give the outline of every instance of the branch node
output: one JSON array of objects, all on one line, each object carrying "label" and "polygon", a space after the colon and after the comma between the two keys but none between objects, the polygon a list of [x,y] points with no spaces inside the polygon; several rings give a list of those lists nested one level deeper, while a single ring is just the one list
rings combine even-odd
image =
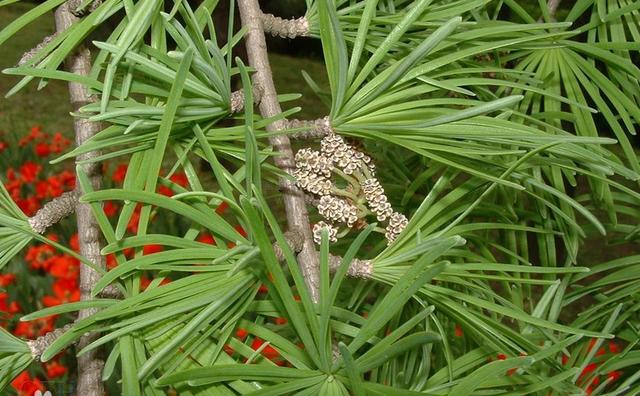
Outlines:
[{"label": "branch node", "polygon": [[20,59],[17,64],[18,67],[26,65],[32,59],[45,47],[58,36],[58,32],[56,32],[51,35],[44,37],[42,41],[34,47],[28,51],[24,53]]},{"label": "branch node", "polygon": [[76,189],[72,191],[66,192],[46,204],[32,217],[28,219],[29,224],[36,233],[43,234],[52,225],[56,224],[64,218],[74,213],[78,202],[79,194]]},{"label": "branch node", "polygon": [[34,359],[38,360],[49,346],[72,327],[74,323],[72,322],[60,328],[55,329],[48,333],[33,340],[26,341],[28,346]]},{"label": "branch node", "polygon": [[293,139],[310,139],[321,138],[334,133],[329,117],[327,116],[314,120],[302,120],[294,119],[286,121],[286,129],[306,129],[302,131],[288,135]]},{"label": "branch node", "polygon": [[[373,264],[371,260],[362,260],[355,257],[350,264],[347,272],[347,276],[354,278],[362,279],[366,280],[372,278],[373,270]],[[342,257],[333,255],[329,255],[329,265],[331,273],[335,273],[338,269],[342,261]]]},{"label": "branch node", "polygon": [[262,22],[264,31],[275,37],[278,36],[282,38],[292,38],[309,36],[310,31],[309,26],[309,22],[306,17],[302,17],[293,19],[285,19],[275,16],[272,14],[262,14]]}]

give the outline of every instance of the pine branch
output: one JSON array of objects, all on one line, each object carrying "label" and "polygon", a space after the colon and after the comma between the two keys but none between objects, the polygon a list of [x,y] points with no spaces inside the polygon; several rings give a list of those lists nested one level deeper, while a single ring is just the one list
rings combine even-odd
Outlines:
[{"label": "pine branch", "polygon": [[40,51],[54,39],[58,36],[58,32],[56,32],[51,35],[44,37],[44,39],[34,47],[30,50],[24,53],[20,59],[17,64],[18,67],[26,65],[29,61],[35,57]]},{"label": "pine branch", "polygon": [[69,323],[63,327],[55,329],[52,331],[33,340],[26,341],[28,346],[34,359],[38,360],[48,347],[72,327],[74,323]]},{"label": "pine branch", "polygon": [[555,20],[555,17],[557,10],[559,7],[561,0],[549,0],[547,4],[548,9],[550,16],[552,20]]},{"label": "pine branch", "polygon": [[68,216],[74,213],[78,202],[79,195],[76,189],[72,191],[66,192],[50,201],[45,204],[42,208],[37,211],[35,215],[28,219],[28,221],[34,231],[42,235],[51,226],[57,223]]},{"label": "pine branch", "polygon": [[[93,215],[90,205],[78,203],[76,210],[80,252],[85,257],[97,266],[104,268],[105,264],[101,253],[101,233],[97,221]],[[102,396],[104,392],[101,377],[104,363],[98,354],[100,350],[96,349],[77,357],[78,375],[77,394],[87,396]],[[80,46],[65,60],[65,67],[69,72],[88,77],[91,69],[91,56],[89,51],[85,46]],[[73,13],[78,7],[68,3],[64,3],[55,11],[56,30],[61,33],[68,29],[79,20]],[[100,278],[99,273],[87,266],[82,265],[80,269],[80,300],[91,300],[91,291]],[[81,118],[74,118],[75,142],[79,146],[101,130],[101,125]],[[78,83],[70,82],[68,86],[70,99],[74,111],[87,104],[95,101],[88,91],[86,87]],[[82,166],[82,170],[87,175],[94,190],[100,190],[102,179],[100,164],[95,162],[90,162]],[[98,333],[86,334],[79,341],[77,349],[81,349],[99,337]],[[88,160],[100,156],[99,152],[88,152],[77,157],[78,161]],[[97,309],[86,309],[79,312],[78,318],[82,319],[94,314]]]},{"label": "pine branch", "polygon": [[[243,26],[247,28],[245,42],[250,66],[256,70],[253,76],[254,84],[262,88],[262,96],[259,107],[262,116],[266,118],[278,115],[282,112],[278,101],[268,57],[262,19],[262,13],[257,0],[239,0],[238,4]],[[279,183],[283,191],[285,207],[289,228],[301,233],[303,237],[303,246],[298,256],[298,263],[304,276],[312,301],[317,302],[319,298],[319,273],[318,258],[313,239],[303,192],[299,190],[291,179],[282,177]],[[289,138],[285,135],[274,135],[269,138],[270,143],[280,155],[274,157],[274,162],[279,168],[290,174],[296,168]],[[267,131],[272,132],[282,131],[286,129],[286,123],[281,119],[267,126]]]},{"label": "pine branch", "polygon": [[265,33],[270,33],[273,37],[278,36],[284,38],[292,38],[309,36],[310,31],[309,26],[309,21],[304,17],[293,19],[285,19],[275,16],[272,14],[262,14],[261,16],[263,28]]},{"label": "pine branch", "polygon": [[301,129],[305,128],[305,130],[287,135],[292,139],[310,139],[321,138],[330,134],[334,131],[333,130],[330,124],[329,117],[325,117],[314,120],[302,120],[294,119],[286,121],[286,129]]},{"label": "pine branch", "polygon": [[[347,272],[347,276],[355,278],[366,279],[371,279],[373,272],[373,264],[371,260],[363,260],[354,258],[350,264]],[[284,234],[285,240],[289,247],[295,254],[302,250],[304,241],[302,235],[293,231],[288,231]],[[342,257],[331,254],[329,256],[329,267],[331,272],[335,273],[338,269],[343,259]],[[285,256],[282,247],[274,242],[273,246],[277,259],[281,262],[285,260]]]}]

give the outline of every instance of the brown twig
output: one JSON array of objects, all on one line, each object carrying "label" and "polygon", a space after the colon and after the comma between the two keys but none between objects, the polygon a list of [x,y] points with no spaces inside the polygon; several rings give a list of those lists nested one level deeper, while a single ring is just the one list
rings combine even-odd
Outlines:
[{"label": "brown twig", "polygon": [[278,36],[284,38],[292,38],[309,36],[310,31],[309,28],[309,23],[306,17],[302,17],[294,19],[285,19],[275,16],[272,14],[261,14],[264,33],[268,33],[274,36]]},{"label": "brown twig", "polygon": [[551,20],[555,20],[555,16],[558,8],[560,4],[561,0],[549,0],[547,4],[547,6],[551,19]]},{"label": "brown twig", "polygon": [[[239,0],[238,4],[242,23],[247,29],[245,41],[250,66],[256,70],[253,76],[254,83],[262,89],[262,96],[259,107],[262,116],[266,118],[276,116],[282,112],[278,101],[268,57],[262,19],[263,14],[257,0]],[[283,188],[284,202],[289,229],[299,232],[303,238],[303,246],[298,256],[298,263],[303,274],[313,301],[317,302],[319,298],[319,276],[318,259],[313,240],[303,192],[298,189],[290,178],[280,178],[280,184]],[[276,166],[288,173],[292,172],[295,167],[294,159],[289,138],[285,135],[272,135],[269,139],[270,143],[279,154],[274,159]],[[274,132],[286,129],[286,125],[283,120],[279,120],[267,126],[267,131]]]},{"label": "brown twig", "polygon": [[42,208],[37,211],[35,215],[28,219],[28,221],[34,231],[40,234],[42,234],[51,226],[57,223],[68,216],[74,213],[78,203],[79,193],[74,189],[73,191],[66,192],[50,201],[45,204]]},{"label": "brown twig", "polygon": [[73,326],[73,323],[70,323],[61,328],[58,328],[33,340],[26,341],[28,346],[34,359],[39,359],[46,349],[55,341]]},{"label": "brown twig", "polygon": [[[89,204],[78,203],[76,207],[76,213],[80,254],[99,267],[105,268],[104,260],[101,254],[101,234],[100,229]],[[104,362],[100,357],[98,348],[82,355],[77,358],[78,373],[77,394],[85,396],[102,396],[104,391],[101,379]],[[81,44],[65,61],[65,67],[69,72],[83,76],[88,76],[91,69],[91,56],[89,50]],[[75,143],[79,146],[102,129],[101,125],[81,118],[74,118]],[[80,282],[81,301],[91,299],[91,291],[100,278],[99,273],[90,267],[83,265],[80,269]],[[73,13],[72,4],[64,3],[55,11],[56,30],[60,33],[68,29],[79,20]],[[84,85],[71,81],[68,86],[70,99],[74,111],[85,105],[94,101]],[[82,165],[82,169],[89,179],[93,190],[100,190],[102,177],[99,163],[91,162]],[[98,333],[86,334],[79,341],[77,348],[81,349],[99,337]],[[90,160],[99,156],[99,152],[88,152],[77,157],[78,161]],[[94,314],[97,309],[84,309],[79,312],[78,318],[82,319]]]}]

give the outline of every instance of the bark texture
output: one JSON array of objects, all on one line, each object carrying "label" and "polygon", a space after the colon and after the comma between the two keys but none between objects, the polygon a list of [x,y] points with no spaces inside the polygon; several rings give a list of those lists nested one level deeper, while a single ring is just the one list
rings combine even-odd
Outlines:
[{"label": "bark texture", "polygon": [[549,0],[547,4],[549,12],[550,15],[552,20],[555,20],[556,13],[561,1],[562,0]]},{"label": "bark texture", "polygon": [[[263,15],[257,0],[239,0],[238,4],[242,23],[247,29],[245,40],[249,64],[257,71],[253,74],[254,84],[261,88],[262,93],[259,106],[262,117],[272,117],[282,112],[278,101],[268,57],[263,24]],[[304,195],[291,179],[281,178],[280,183],[283,194],[286,213],[288,224],[291,231],[299,232],[303,238],[303,246],[298,256],[298,263],[305,278],[306,283],[313,301],[317,302],[319,297],[319,275],[318,258],[312,236]],[[289,138],[285,135],[276,135],[269,138],[270,143],[279,154],[274,159],[276,166],[290,174],[296,168]],[[286,122],[279,120],[266,127],[269,132],[282,131],[286,129]]]},{"label": "bark texture", "polygon": [[284,38],[292,38],[309,36],[309,21],[304,17],[293,19],[285,19],[275,16],[272,14],[262,14],[262,23],[264,32],[269,33],[273,36],[278,36]]},{"label": "bark texture", "polygon": [[63,193],[63,194],[58,197],[48,202],[31,217],[28,221],[34,231],[42,235],[51,226],[57,223],[68,216],[74,213],[78,202],[79,195],[76,190]]},{"label": "bark texture", "polygon": [[[94,264],[104,268],[104,262],[100,253],[101,247],[101,233],[97,222],[92,213],[90,205],[79,203],[76,208],[80,253]],[[104,363],[97,349],[80,356],[77,361],[78,369],[78,375],[77,394],[84,396],[102,396],[104,392],[101,376]],[[66,59],[65,66],[68,71],[76,74],[85,76],[89,74],[91,67],[91,59],[89,50],[81,45],[73,54]],[[101,130],[100,123],[91,122],[85,119],[74,118],[75,141],[78,146]],[[99,273],[86,266],[80,266],[80,284],[81,300],[87,300],[91,298],[91,291],[100,277]],[[70,3],[64,3],[55,12],[56,31],[63,32],[74,24],[78,19],[72,12]],[[76,83],[69,83],[69,94],[73,109],[76,110],[80,107],[94,101],[85,87]],[[93,189],[97,190],[101,188],[101,171],[98,163],[83,165],[83,170],[89,178]],[[78,342],[78,351],[97,338],[98,333],[84,335]],[[79,320],[95,314],[96,309],[87,309],[79,311]],[[77,160],[85,160],[97,157],[99,152],[89,152],[78,157]]]}]

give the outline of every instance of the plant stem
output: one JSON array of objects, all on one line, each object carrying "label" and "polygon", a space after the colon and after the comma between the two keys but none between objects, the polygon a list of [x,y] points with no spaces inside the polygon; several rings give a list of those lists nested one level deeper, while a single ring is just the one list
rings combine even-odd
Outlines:
[{"label": "plant stem", "polygon": [[[257,0],[238,0],[239,9],[242,23],[247,29],[245,40],[249,63],[256,71],[253,76],[254,84],[262,88],[262,95],[259,107],[262,116],[266,118],[277,115],[282,112],[278,101],[270,67],[262,21],[263,14]],[[299,189],[291,179],[281,177],[280,184],[284,198],[284,202],[289,229],[301,233],[304,242],[303,247],[298,256],[298,263],[304,276],[311,297],[314,302],[318,302],[319,296],[319,270],[318,257],[315,249],[303,192]],[[284,135],[274,135],[269,137],[269,142],[280,155],[273,158],[277,167],[291,174],[295,166],[293,154],[288,136]],[[282,119],[267,126],[267,131],[274,132],[285,130],[287,125]]]},{"label": "plant stem", "polygon": [[551,20],[555,20],[555,18],[556,12],[560,4],[561,0],[549,0],[547,4],[548,9],[551,19]]},{"label": "plant stem", "polygon": [[[104,268],[104,262],[100,253],[101,249],[100,228],[92,213],[91,206],[87,204],[77,203],[76,212],[80,254],[99,267]],[[104,392],[101,377],[104,363],[99,354],[99,350],[95,349],[77,358],[78,375],[77,388],[77,394],[85,396],[102,396]],[[83,76],[88,76],[91,69],[91,59],[89,50],[81,45],[65,60],[65,66],[68,71]],[[80,118],[74,118],[75,142],[79,146],[102,129],[100,124]],[[100,278],[99,273],[83,264],[80,268],[80,282],[81,301],[91,299],[91,290]],[[81,84],[70,82],[68,87],[71,105],[74,111],[85,105],[94,101],[86,88]],[[72,14],[69,3],[64,3],[55,12],[56,31],[62,33],[79,20]],[[100,165],[96,163],[89,163],[81,166],[89,178],[93,189],[98,191],[101,187],[101,174]],[[98,333],[92,333],[83,336],[78,343],[78,351],[98,338]],[[77,157],[78,162],[98,157],[99,152],[88,152]],[[79,312],[78,319],[82,319],[94,314],[97,309],[86,309]]]}]

